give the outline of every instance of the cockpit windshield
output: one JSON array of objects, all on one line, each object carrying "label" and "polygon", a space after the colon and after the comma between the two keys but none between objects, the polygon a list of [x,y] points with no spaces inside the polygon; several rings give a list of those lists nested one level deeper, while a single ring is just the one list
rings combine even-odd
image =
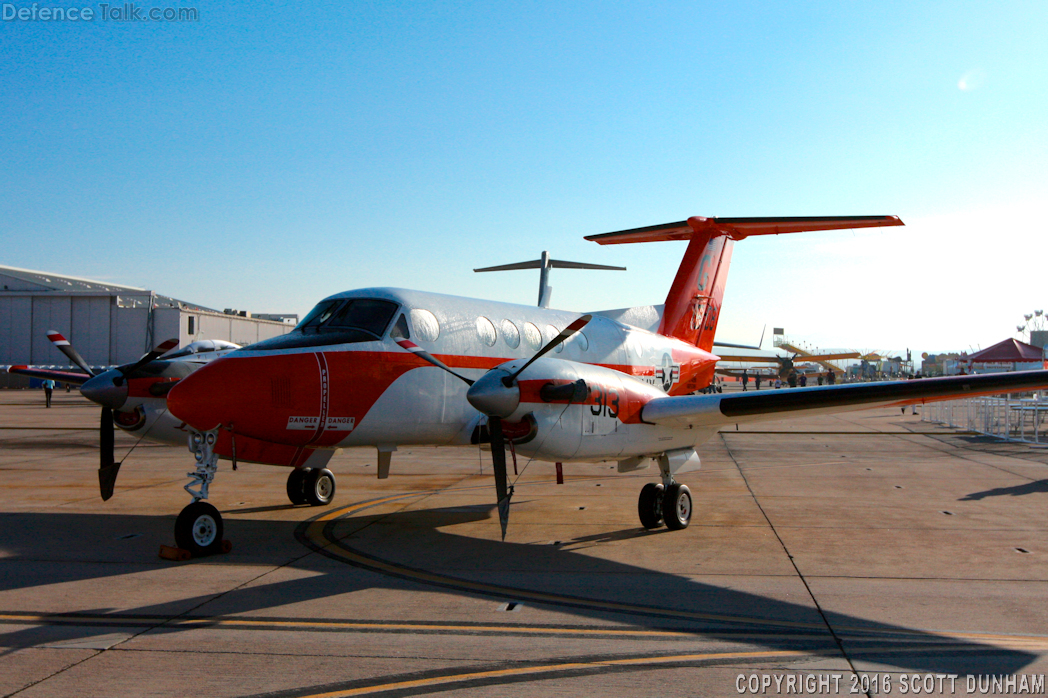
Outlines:
[{"label": "cockpit windshield", "polygon": [[289,333],[261,341],[244,348],[253,351],[278,350],[296,348],[328,346],[356,343],[380,341],[398,308],[398,304],[388,300],[361,298],[341,298],[322,301]]},{"label": "cockpit windshield", "polygon": [[307,333],[344,332],[359,331],[370,335],[374,339],[380,339],[397,309],[397,304],[386,300],[353,298],[324,301],[317,305],[294,331]]},{"label": "cockpit windshield", "polygon": [[342,301],[337,299],[335,300],[328,300],[320,302],[298,325],[294,330],[303,330],[309,327],[318,327],[329,319],[334,311]]}]

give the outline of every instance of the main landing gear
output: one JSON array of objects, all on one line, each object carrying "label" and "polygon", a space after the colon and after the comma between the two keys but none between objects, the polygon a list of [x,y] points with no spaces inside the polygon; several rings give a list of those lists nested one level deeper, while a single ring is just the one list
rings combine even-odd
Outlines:
[{"label": "main landing gear", "polygon": [[638,502],[638,511],[641,524],[647,529],[659,528],[664,523],[669,530],[682,530],[689,525],[693,509],[690,489],[685,485],[674,482],[667,487],[659,483],[648,483],[641,491]]},{"label": "main landing gear", "polygon": [[335,493],[336,486],[333,473],[329,469],[298,468],[289,473],[286,489],[289,500],[295,505],[308,504],[315,506],[324,506],[330,503]]},{"label": "main landing gear", "polygon": [[[693,512],[693,504],[690,488],[673,480],[674,462],[681,459],[664,456],[659,459],[660,472],[662,476],[663,483],[649,483],[642,488],[638,502],[638,513],[642,526],[647,529],[657,529],[664,523],[669,530],[682,530],[688,526]],[[684,456],[687,463],[688,454]],[[697,455],[694,462],[698,462]]]}]

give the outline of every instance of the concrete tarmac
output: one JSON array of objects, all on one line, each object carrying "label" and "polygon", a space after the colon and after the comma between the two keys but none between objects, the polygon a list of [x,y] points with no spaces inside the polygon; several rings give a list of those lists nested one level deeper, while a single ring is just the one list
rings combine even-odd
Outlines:
[{"label": "concrete tarmac", "polygon": [[656,469],[620,475],[610,463],[565,464],[565,485],[556,485],[554,465],[519,459],[508,537],[501,541],[489,455],[476,449],[405,448],[395,453],[390,478],[378,481],[373,450],[346,451],[331,461],[338,482],[334,504],[320,509],[287,503],[283,468],[222,462],[209,499],[223,513],[230,554],[179,563],[158,558],[160,544],[173,545],[173,520],[190,499],[182,488],[194,463],[188,449],[140,442],[118,432],[116,458],[124,460],[113,499],[102,503],[98,494],[97,408],[74,393],[55,392],[55,406],[45,410],[42,391],[0,391],[0,696],[405,696],[438,693],[466,696],[731,696],[756,692],[801,695],[965,694],[1043,688],[1048,666],[1048,452],[933,426],[893,408],[724,430],[701,448],[703,470],[681,477],[693,492],[697,514],[684,532],[644,531],[637,520],[636,499],[643,484],[657,479]]}]

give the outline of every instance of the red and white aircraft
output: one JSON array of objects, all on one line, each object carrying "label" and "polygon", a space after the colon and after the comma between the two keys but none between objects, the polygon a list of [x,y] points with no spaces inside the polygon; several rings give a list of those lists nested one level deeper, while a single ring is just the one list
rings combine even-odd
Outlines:
[{"label": "red and white aircraft", "polygon": [[222,516],[205,500],[220,458],[292,465],[287,488],[292,502],[328,503],[336,485],[332,472],[309,464],[340,447],[372,447],[378,450],[380,479],[388,476],[392,453],[400,446],[491,444],[500,516],[504,537],[510,501],[505,452],[507,439],[524,455],[544,461],[617,461],[620,473],[643,468],[654,458],[662,479],[641,489],[638,507],[643,526],[685,529],[693,513],[690,492],[676,477],[701,466],[696,448],[725,425],[787,417],[792,414],[825,413],[967,396],[1048,388],[1048,371],[797,389],[751,393],[692,395],[712,381],[718,357],[712,351],[734,242],[751,236],[846,228],[903,225],[895,216],[798,218],[703,218],[588,237],[602,245],[679,239],[690,241],[654,331],[636,326],[629,318],[651,316],[652,307],[585,314],[391,288],[372,288],[339,293],[321,301],[291,333],[239,349],[181,379],[167,395],[167,408],[191,429],[190,444],[198,465],[188,489],[194,498],[179,516],[175,529],[177,545],[199,555],[217,550],[222,540]]}]

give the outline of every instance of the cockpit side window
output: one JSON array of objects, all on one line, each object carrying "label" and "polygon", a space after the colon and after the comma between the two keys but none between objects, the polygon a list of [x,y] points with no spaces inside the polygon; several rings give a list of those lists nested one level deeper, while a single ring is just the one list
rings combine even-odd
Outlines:
[{"label": "cockpit side window", "polygon": [[390,333],[391,338],[396,339],[410,339],[410,333],[405,315],[402,312]]},{"label": "cockpit side window", "polygon": [[295,329],[298,330],[303,330],[310,327],[317,328],[325,322],[330,319],[335,310],[343,301],[340,299],[321,301],[302,321]]}]

